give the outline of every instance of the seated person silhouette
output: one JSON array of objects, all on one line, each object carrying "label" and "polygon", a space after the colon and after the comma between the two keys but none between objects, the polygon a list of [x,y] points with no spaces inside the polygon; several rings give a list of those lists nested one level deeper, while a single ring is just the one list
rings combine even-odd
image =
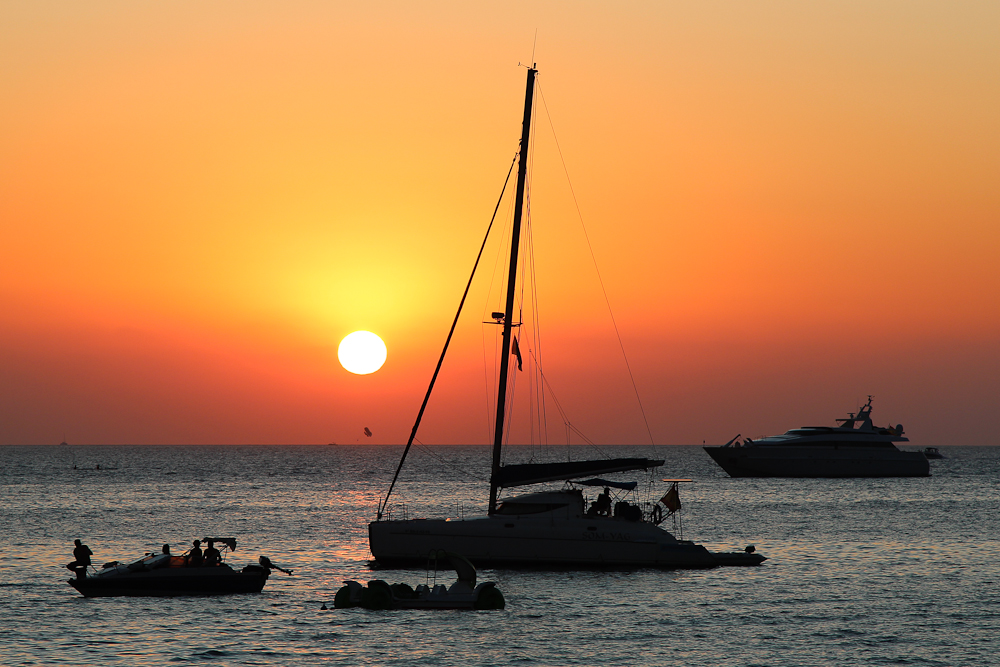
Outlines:
[{"label": "seated person silhouette", "polygon": [[605,516],[610,515],[611,509],[611,504],[610,491],[609,487],[605,487],[603,493],[599,494],[591,509],[596,514]]},{"label": "seated person silhouette", "polygon": [[193,541],[193,546],[186,556],[186,563],[187,567],[201,567],[203,563],[204,559],[203,553],[200,547],[201,541],[197,539]]},{"label": "seated person silhouette", "polygon": [[221,555],[218,549],[215,548],[214,544],[214,540],[207,540],[207,547],[204,552],[204,566],[209,567],[217,566],[221,561]]}]

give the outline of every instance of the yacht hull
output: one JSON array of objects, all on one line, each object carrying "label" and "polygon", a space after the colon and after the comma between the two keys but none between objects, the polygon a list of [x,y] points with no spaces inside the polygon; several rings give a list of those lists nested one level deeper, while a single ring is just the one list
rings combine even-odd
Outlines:
[{"label": "yacht hull", "polygon": [[721,560],[704,547],[693,542],[676,540],[671,534],[649,523],[628,521],[610,517],[585,517],[567,518],[495,515],[467,520],[430,520],[377,521],[369,524],[370,549],[379,566],[392,567],[412,565],[425,566],[432,550],[443,549],[463,554],[477,567],[492,566],[573,568],[584,569],[611,567],[709,568],[721,565],[757,565],[766,559],[756,554],[734,553]]},{"label": "yacht hull", "polygon": [[901,451],[893,447],[827,447],[815,445],[797,446],[703,447],[713,460],[732,477],[844,478],[883,477],[924,477],[930,474],[929,463],[923,453]]}]

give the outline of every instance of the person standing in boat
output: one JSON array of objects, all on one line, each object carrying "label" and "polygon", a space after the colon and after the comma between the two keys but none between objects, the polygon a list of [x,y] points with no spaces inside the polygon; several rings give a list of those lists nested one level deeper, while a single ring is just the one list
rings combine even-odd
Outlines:
[{"label": "person standing in boat", "polygon": [[221,555],[218,549],[215,548],[214,544],[214,540],[209,539],[207,542],[207,547],[204,552],[204,566],[209,567],[217,566],[221,561]]},{"label": "person standing in boat", "polygon": [[203,553],[200,547],[201,541],[197,539],[193,541],[193,546],[186,556],[186,563],[187,567],[198,567],[202,566],[204,559]]},{"label": "person standing in boat", "polygon": [[87,567],[91,565],[91,557],[93,553],[88,546],[84,545],[80,539],[76,539],[73,554],[75,560],[65,566],[75,573],[78,579],[86,578],[86,573]]}]

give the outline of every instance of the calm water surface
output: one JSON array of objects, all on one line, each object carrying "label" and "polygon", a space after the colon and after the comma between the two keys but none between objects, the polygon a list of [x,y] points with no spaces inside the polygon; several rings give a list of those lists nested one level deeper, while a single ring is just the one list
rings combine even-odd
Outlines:
[{"label": "calm water surface", "polygon": [[[366,527],[395,467],[401,448],[391,447],[0,447],[0,665],[164,665],[168,664],[267,665],[366,664],[403,665],[942,665],[996,665],[1000,642],[1000,447],[947,447],[927,479],[843,480],[741,480],[728,478],[698,447],[603,448],[611,456],[657,454],[668,461],[660,476],[694,478],[682,491],[685,536],[713,548],[735,549],[752,542],[769,560],[760,568],[723,568],[707,571],[543,572],[482,570],[480,580],[497,580],[509,603],[503,612],[322,611],[344,579],[424,582],[424,570],[370,571]],[[273,574],[262,594],[214,598],[84,599],[66,584],[73,539],[80,538],[94,550],[94,561],[131,560],[168,542],[180,553],[192,539],[209,535],[238,537],[241,544],[229,563],[242,566],[263,553],[295,575]],[[434,447],[414,450],[396,492],[411,516],[454,516],[484,511],[489,453],[485,447]],[[511,459],[565,457],[565,450],[512,449]],[[595,455],[580,449],[578,459]]]}]

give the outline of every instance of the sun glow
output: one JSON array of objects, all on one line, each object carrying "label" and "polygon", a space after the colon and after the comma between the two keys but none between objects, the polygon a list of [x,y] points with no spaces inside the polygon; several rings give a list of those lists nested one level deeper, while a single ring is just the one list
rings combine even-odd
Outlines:
[{"label": "sun glow", "polygon": [[338,348],[338,358],[342,366],[349,372],[360,375],[374,373],[382,367],[387,357],[387,347],[380,337],[370,331],[356,331],[343,338]]}]

